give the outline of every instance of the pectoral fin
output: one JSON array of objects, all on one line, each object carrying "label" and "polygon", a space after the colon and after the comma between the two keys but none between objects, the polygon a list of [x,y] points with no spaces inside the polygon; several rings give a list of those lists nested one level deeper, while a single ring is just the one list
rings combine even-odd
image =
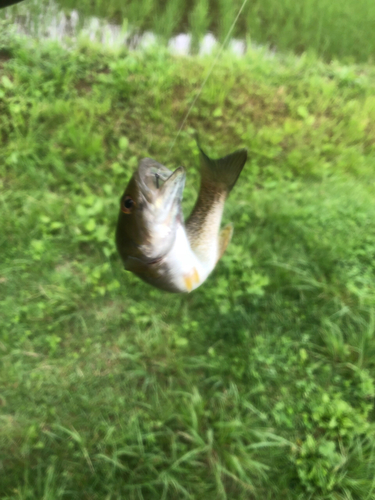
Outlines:
[{"label": "pectoral fin", "polygon": [[200,278],[198,272],[195,267],[194,267],[191,273],[186,275],[184,275],[184,280],[186,288],[188,292],[192,291],[192,290],[196,284],[197,286],[200,282]]},{"label": "pectoral fin", "polygon": [[219,254],[218,261],[222,257],[232,237],[233,233],[233,226],[231,223],[227,225],[220,231],[219,238]]}]

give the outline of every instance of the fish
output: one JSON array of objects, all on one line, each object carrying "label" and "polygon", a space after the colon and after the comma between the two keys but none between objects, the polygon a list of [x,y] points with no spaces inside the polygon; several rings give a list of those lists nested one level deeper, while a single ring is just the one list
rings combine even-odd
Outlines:
[{"label": "fish", "polygon": [[165,291],[175,293],[191,292],[204,283],[224,253],[232,237],[234,225],[230,224],[220,229],[225,202],[236,182],[247,160],[247,149],[241,149],[222,158],[210,159],[197,143],[200,152],[201,176],[199,193],[193,209],[185,224],[182,209],[182,201],[186,175],[186,169],[181,165],[173,172],[165,166],[151,158],[143,158],[130,180],[121,198],[115,238],[117,250],[126,270],[131,272],[150,285]]}]

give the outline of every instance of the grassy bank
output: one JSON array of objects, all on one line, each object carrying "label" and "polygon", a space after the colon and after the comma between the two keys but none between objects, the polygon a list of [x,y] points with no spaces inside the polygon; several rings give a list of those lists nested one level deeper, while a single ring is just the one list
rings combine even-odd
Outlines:
[{"label": "grassy bank", "polygon": [[[145,54],[109,53],[88,45],[67,52],[55,45],[14,42],[3,34],[0,56],[0,256],[0,489],[3,499],[260,499],[373,499],[375,494],[374,381],[375,357],[374,325],[375,193],[374,159],[375,75],[373,67],[327,65],[313,58],[279,58],[253,51],[240,61],[224,55],[208,82],[170,156],[166,156],[181,121],[199,86],[212,59],[174,59],[159,49]],[[182,164],[187,167],[186,212],[192,207],[198,186],[197,152],[192,135],[196,127],[209,154],[219,156],[246,145],[250,160],[226,205],[225,221],[234,221],[234,238],[223,260],[202,288],[189,295],[169,295],[150,288],[122,270],[112,242],[120,194],[140,158],[150,156],[172,168]]]},{"label": "grassy bank", "polygon": [[[233,36],[242,38],[249,37],[254,42],[267,45],[282,51],[292,51],[298,53],[312,51],[327,60],[336,59],[364,62],[374,60],[375,50],[375,3],[371,0],[248,0],[234,29]],[[74,0],[58,0],[58,5],[67,12],[73,9],[79,10],[82,21],[85,17],[98,16],[136,30],[152,30],[166,41],[173,35],[181,32],[190,32],[193,36],[193,48],[197,48],[199,41],[208,31],[212,31],[220,41],[224,40],[233,21],[244,0],[197,0],[193,2],[181,0],[82,0],[78,3]],[[26,15],[32,12],[32,23],[38,22],[39,12],[46,12],[46,3],[41,0],[28,0],[8,10],[16,15]]]}]

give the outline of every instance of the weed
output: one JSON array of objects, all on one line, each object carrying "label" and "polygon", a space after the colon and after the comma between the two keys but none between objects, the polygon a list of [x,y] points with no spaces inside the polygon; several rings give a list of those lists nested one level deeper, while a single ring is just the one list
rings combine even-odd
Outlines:
[{"label": "weed", "polygon": [[[8,56],[0,65],[0,249],[0,423],[0,489],[3,499],[109,498],[146,499],[206,498],[267,499],[369,499],[374,497],[375,458],[374,449],[374,297],[375,230],[374,177],[374,67],[324,63],[312,56],[273,56],[263,51],[251,51],[240,61],[224,53],[167,160],[166,156],[184,114],[200,86],[210,58],[172,58],[162,47],[143,53],[112,52],[85,42],[68,50],[51,43],[25,42],[3,32],[0,40]],[[169,295],[153,289],[122,269],[113,244],[119,197],[139,159],[148,155],[173,168],[182,164],[188,169],[183,210],[187,213],[195,201],[199,177],[193,130],[198,129],[209,155],[220,156],[244,145],[249,149],[249,161],[225,207],[225,221],[234,221],[234,238],[221,262],[205,284],[190,295]]]}]

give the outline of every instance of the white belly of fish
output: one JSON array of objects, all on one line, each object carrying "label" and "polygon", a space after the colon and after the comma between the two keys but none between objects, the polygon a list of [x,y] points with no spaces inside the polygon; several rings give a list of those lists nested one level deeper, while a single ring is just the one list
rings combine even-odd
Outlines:
[{"label": "white belly of fish", "polygon": [[198,258],[191,248],[185,229],[182,225],[179,225],[176,234],[176,238],[172,248],[166,257],[165,262],[167,264],[169,277],[174,286],[181,292],[189,292],[193,290],[203,283],[214,268],[219,257],[218,238],[214,238],[206,249],[206,254],[203,260]]}]

